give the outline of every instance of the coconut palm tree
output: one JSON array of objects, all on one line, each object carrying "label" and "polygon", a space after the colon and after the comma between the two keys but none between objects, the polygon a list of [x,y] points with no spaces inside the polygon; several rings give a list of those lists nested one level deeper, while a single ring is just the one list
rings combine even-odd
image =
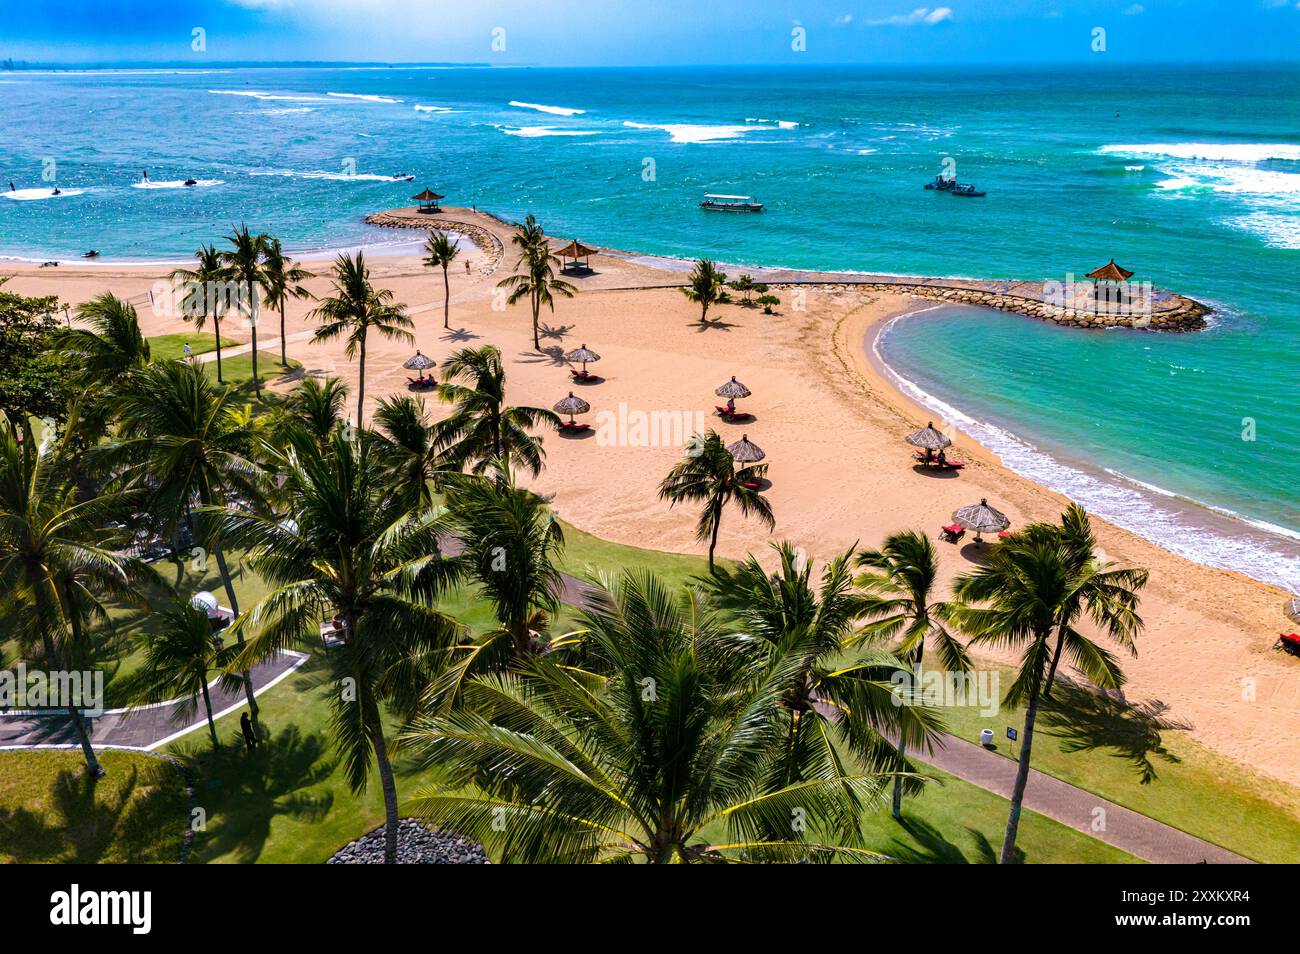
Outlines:
[{"label": "coconut palm tree", "polygon": [[[854,588],[851,551],[836,556],[824,566],[818,585],[813,585],[811,560],[786,540],[770,544],[778,557],[778,570],[769,573],[752,554],[734,570],[720,568],[699,581],[706,598],[747,638],[745,645],[754,647],[764,665],[787,665],[786,656],[796,657],[789,683],[782,687],[780,701],[789,725],[783,756],[776,765],[771,785],[782,786],[835,772],[844,751],[852,752],[871,772],[893,772],[896,786],[919,784],[906,772],[904,745],[932,747],[940,723],[936,711],[922,704],[899,705],[898,685],[905,668],[891,655],[866,647],[854,624],[867,602]],[[857,826],[857,814],[843,823]]]},{"label": "coconut palm tree", "polygon": [[258,374],[258,339],[259,307],[262,291],[266,284],[266,277],[262,260],[269,240],[265,233],[251,234],[247,226],[241,226],[225,238],[233,247],[218,254],[224,267],[226,280],[234,283],[238,289],[237,301],[249,325],[251,336],[252,373],[255,392],[260,393],[260,380]]},{"label": "coconut palm tree", "polygon": [[[1063,639],[1068,657],[1085,676],[1101,689],[1117,689],[1125,679],[1113,654],[1073,629],[1072,611],[1097,570],[1095,560],[1081,573],[1059,525],[1034,523],[994,548],[984,567],[956,579],[953,590],[960,603],[953,614],[961,629],[971,637],[971,645],[986,643],[1021,652],[1020,667],[1003,703],[1008,706],[1025,705],[1025,715],[1021,738],[1021,751],[1000,858],[1004,864],[1014,861],[1017,832],[1030,765],[1035,724],[1051,661],[1053,635]],[[1131,647],[1137,631],[1129,628],[1133,618],[1098,602],[1094,619],[1102,632]],[[1137,597],[1135,591],[1121,601],[1136,609]]]},{"label": "coconut palm tree", "polygon": [[[938,575],[938,558],[932,544],[924,534],[908,530],[889,535],[879,550],[864,550],[857,555],[857,565],[865,571],[856,580],[864,592],[861,613],[875,620],[864,629],[868,636],[889,640],[900,639],[895,651],[909,664],[912,687],[921,686],[923,660],[928,640],[939,661],[940,668],[950,673],[967,673],[971,667],[969,656],[961,643],[945,624],[952,616],[950,603],[934,599],[933,593]],[[901,819],[902,781],[896,778],[892,800],[892,812],[895,819]],[[900,740],[899,755],[905,758],[906,742]]]},{"label": "coconut palm tree", "polygon": [[[305,430],[323,447],[343,421],[343,409],[349,388],[339,378],[332,376],[322,379],[306,377],[286,397],[283,407],[287,421]],[[277,442],[283,444],[283,440]]]},{"label": "coconut palm tree", "polygon": [[437,445],[435,433],[429,422],[424,402],[408,396],[382,399],[374,417],[375,438],[379,443],[397,495],[408,509],[433,506],[434,490],[454,468]]},{"label": "coconut palm tree", "polygon": [[302,434],[279,453],[274,470],[283,475],[295,505],[288,520],[230,507],[214,512],[231,544],[247,548],[251,565],[274,589],[232,624],[252,635],[232,665],[246,667],[294,645],[319,645],[319,620],[335,618],[341,642],[321,657],[332,678],[323,681],[333,710],[331,729],[353,792],[363,791],[373,767],[378,769],[386,810],[385,861],[396,861],[398,814],[397,792],[384,725],[384,705],[389,703],[400,712],[413,712],[414,701],[428,684],[429,673],[410,661],[446,653],[461,637],[463,627],[433,606],[455,579],[454,565],[437,557],[440,526],[432,511],[410,511],[394,506],[376,446],[363,431],[352,437],[337,431],[324,450]]},{"label": "coconut palm tree", "polygon": [[558,430],[561,420],[555,413],[545,408],[505,405],[505,374],[499,349],[489,345],[476,349],[462,349],[449,356],[443,364],[443,381],[437,388],[438,398],[454,406],[452,414],[435,426],[437,447],[446,450],[448,459],[458,467],[470,466],[475,474],[481,474],[490,468],[500,469],[503,479],[510,483],[511,467],[521,467],[534,476],[540,473],[545,456],[541,438],[529,433],[529,429],[541,426]]},{"label": "coconut palm tree", "polygon": [[405,738],[444,774],[444,787],[422,789],[412,802],[413,812],[481,842],[503,861],[531,863],[643,862],[659,864],[732,861],[873,860],[879,857],[859,847],[851,831],[835,833],[840,845],[825,839],[832,824],[882,792],[882,777],[836,769],[825,776],[775,788],[769,787],[772,765],[782,758],[789,721],[778,700],[793,665],[753,673],[735,668],[722,636],[686,597],[680,603],[650,575],[628,575],[609,586],[584,615],[589,655],[601,676],[562,665],[549,656],[533,657],[518,674],[477,676],[466,683],[462,707],[419,720]]},{"label": "coconut palm tree", "polygon": [[540,309],[545,306],[554,312],[555,294],[571,299],[576,291],[575,286],[556,277],[554,267],[560,261],[551,252],[545,235],[533,216],[529,214],[524,225],[518,227],[512,241],[521,251],[515,267],[521,271],[498,282],[498,287],[512,289],[506,301],[512,305],[525,298],[530,301],[534,347],[540,351],[539,330]]},{"label": "coconut palm tree", "polygon": [[426,266],[433,268],[441,267],[444,277],[444,328],[449,328],[449,277],[448,270],[451,263],[458,256],[458,249],[456,244],[446,233],[434,230],[428,238],[425,248],[427,256],[423,261]]},{"label": "coconut palm tree", "polygon": [[127,678],[126,694],[138,705],[156,704],[179,697],[178,711],[186,721],[193,715],[201,696],[213,749],[219,748],[208,683],[219,674],[227,688],[238,688],[240,677],[223,674],[233,648],[224,648],[206,613],[178,598],[156,612],[157,628],[143,633],[143,666]]},{"label": "coconut palm tree", "polygon": [[708,561],[710,573],[714,571],[714,556],[721,519],[728,504],[734,504],[744,516],[755,515],[771,530],[776,524],[769,501],[754,486],[766,472],[766,464],[752,465],[736,469],[733,459],[717,433],[711,429],[705,435],[692,437],[686,456],[672,469],[660,486],[658,498],[669,500],[671,506],[686,502],[703,503],[696,531],[697,540],[708,543]]},{"label": "coconut palm tree", "polygon": [[321,323],[314,334],[313,341],[329,341],[346,335],[347,345],[345,353],[349,359],[357,359],[359,370],[356,427],[361,428],[363,424],[367,338],[372,331],[388,339],[412,343],[414,338],[410,331],[414,324],[405,313],[403,305],[395,302],[392,290],[376,289],[372,284],[362,251],[352,256],[340,253],[333,267],[333,296],[316,299],[320,303],[309,315]]},{"label": "coconut palm tree", "polygon": [[226,296],[217,293],[227,282],[227,271],[220,252],[212,245],[201,245],[194,255],[198,266],[193,269],[177,269],[171,272],[170,277],[174,283],[183,282],[187,287],[181,302],[182,314],[186,321],[193,322],[196,330],[201,332],[211,317],[213,325],[218,384],[222,383],[221,340],[220,324],[227,304]]},{"label": "coconut palm tree", "polygon": [[[93,654],[89,630],[92,622],[108,623],[109,617],[100,599],[109,598],[142,605],[139,588],[148,578],[148,571],[137,561],[122,558],[107,549],[111,539],[104,525],[129,511],[138,497],[132,493],[111,492],[80,501],[64,467],[69,437],[66,433],[56,441],[35,441],[30,426],[18,427],[0,415],[0,619],[7,634],[15,636],[24,653],[38,653],[49,670],[78,671],[86,667]],[[92,699],[68,700],[67,711],[92,778],[104,775],[79,707],[92,704]]]},{"label": "coconut palm tree", "polygon": [[[148,510],[167,539],[177,539],[183,527],[190,526],[194,508],[224,505],[236,495],[246,500],[259,500],[263,493],[263,476],[251,458],[253,433],[236,404],[232,388],[215,386],[201,369],[185,361],[155,364],[138,373],[121,397],[119,409],[120,437],[97,451],[109,468],[121,468],[120,479],[127,485],[149,490]],[[222,541],[207,521],[196,522],[200,542],[214,557],[230,607],[237,616],[240,611]],[[250,677],[244,672],[245,692],[255,729],[258,724],[258,708]]]},{"label": "coconut palm tree", "polygon": [[701,306],[700,325],[707,324],[707,314],[711,305],[724,303],[730,300],[730,296],[725,290],[726,274],[720,271],[712,260],[702,259],[697,261],[689,277],[688,284],[681,289],[687,299]]},{"label": "coconut palm tree", "polygon": [[75,362],[77,378],[86,384],[109,384],[128,372],[144,367],[150,360],[150,348],[141,331],[135,306],[107,292],[79,306],[77,311],[78,319],[88,327],[64,329],[54,335],[54,344]]},{"label": "coconut palm tree", "polygon": [[278,309],[280,322],[281,354],[281,365],[287,368],[287,356],[285,311],[288,298],[303,299],[310,297],[310,292],[302,283],[315,276],[284,254],[279,239],[268,237],[263,250],[262,275],[264,294],[263,303],[268,307]]}]

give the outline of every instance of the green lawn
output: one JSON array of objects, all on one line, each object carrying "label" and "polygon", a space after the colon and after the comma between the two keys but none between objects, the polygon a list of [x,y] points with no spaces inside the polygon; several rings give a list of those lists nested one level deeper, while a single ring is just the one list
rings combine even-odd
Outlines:
[{"label": "green lawn", "polygon": [[176,863],[180,858],[185,831],[190,815],[182,772],[171,763],[139,753],[109,750],[98,753],[107,775],[93,783],[84,771],[84,760],[79,750],[0,751],[0,863],[64,862],[77,863]]},{"label": "green lawn", "polygon": [[[190,343],[192,355],[200,355],[215,350],[215,337],[207,332],[196,332],[192,334],[173,334],[154,336],[147,339],[153,361],[177,360],[184,357],[183,344]],[[223,348],[235,347],[239,342],[222,336],[221,343]]]},{"label": "green lawn", "polygon": [[[1034,768],[1260,862],[1293,863],[1300,855],[1300,790],[1259,776],[1205,748],[1177,729],[1161,728],[1160,720],[1134,709],[1100,702],[1090,693],[1072,692],[1066,687],[1055,692],[1069,722],[1048,712],[1039,716],[1032,758]],[[1023,725],[1023,710],[1003,711],[991,719],[981,716],[976,706],[948,709],[949,731],[975,742],[981,728],[993,728],[998,752],[1011,758],[1005,727]],[[999,672],[1003,690],[1012,683],[1009,669],[988,664],[984,667]]]}]

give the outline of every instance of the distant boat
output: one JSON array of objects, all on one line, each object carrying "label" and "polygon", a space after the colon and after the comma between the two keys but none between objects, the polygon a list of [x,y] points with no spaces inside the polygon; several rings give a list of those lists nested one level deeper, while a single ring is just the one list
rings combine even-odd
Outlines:
[{"label": "distant boat", "polygon": [[197,180],[192,178],[184,180],[183,186],[190,187],[197,186]]},{"label": "distant boat", "polygon": [[966,197],[983,197],[987,194],[983,191],[976,191],[974,184],[957,184],[950,191],[952,195]]},{"label": "distant boat", "polygon": [[720,211],[761,212],[764,207],[762,203],[753,201],[752,196],[740,195],[706,194],[700,205],[701,209]]},{"label": "distant boat", "polygon": [[933,181],[925,184],[924,188],[928,190],[949,191],[953,189],[957,184],[956,178],[951,176],[937,175]]},{"label": "distant boat", "polygon": [[415,177],[413,174],[395,174],[391,177],[395,180],[400,181],[413,181]]}]

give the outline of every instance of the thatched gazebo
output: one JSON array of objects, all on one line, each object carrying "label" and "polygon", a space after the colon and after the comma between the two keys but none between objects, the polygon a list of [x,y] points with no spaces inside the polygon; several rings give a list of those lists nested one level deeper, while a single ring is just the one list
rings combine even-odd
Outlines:
[{"label": "thatched gazebo", "polygon": [[982,542],[979,534],[1000,532],[1010,527],[1010,520],[1004,514],[988,505],[986,499],[981,499],[979,504],[960,508],[953,513],[952,518],[955,523],[965,529],[975,531],[977,543]]},{"label": "thatched gazebo", "polygon": [[[589,259],[591,255],[596,254],[596,250],[584,245],[575,239],[554,254],[562,260],[571,259],[570,263],[562,265],[562,271],[579,270],[590,271]],[[578,259],[582,259],[581,264]]]},{"label": "thatched gazebo", "polygon": [[1103,304],[1124,304],[1128,296],[1124,285],[1135,273],[1117,265],[1113,258],[1107,264],[1090,272],[1086,277],[1095,281],[1094,292],[1094,300]]},{"label": "thatched gazebo", "polygon": [[420,194],[411,197],[419,203],[418,211],[424,213],[428,213],[441,211],[438,202],[445,197],[432,191],[426,187]]},{"label": "thatched gazebo", "polygon": [[766,455],[764,451],[752,442],[748,441],[747,435],[743,435],[741,439],[726,447],[735,462],[747,464],[757,462],[764,459]]}]

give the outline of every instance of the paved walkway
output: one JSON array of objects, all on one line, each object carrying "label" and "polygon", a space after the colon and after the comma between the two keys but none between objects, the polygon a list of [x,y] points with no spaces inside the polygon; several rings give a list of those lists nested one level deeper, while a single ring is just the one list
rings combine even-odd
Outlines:
[{"label": "paved walkway", "polygon": [[[180,702],[172,701],[131,710],[114,708],[87,720],[91,727],[91,738],[93,746],[155,750],[192,731],[206,728],[206,716],[201,704],[188,720],[180,719]],[[30,747],[80,747],[70,719],[60,715],[35,715],[0,713],[0,750]],[[256,696],[261,694],[289,675],[308,658],[304,653],[290,652],[261,663],[251,671]],[[247,704],[242,688],[231,692],[214,681],[210,689],[214,720],[237,710]]]}]

